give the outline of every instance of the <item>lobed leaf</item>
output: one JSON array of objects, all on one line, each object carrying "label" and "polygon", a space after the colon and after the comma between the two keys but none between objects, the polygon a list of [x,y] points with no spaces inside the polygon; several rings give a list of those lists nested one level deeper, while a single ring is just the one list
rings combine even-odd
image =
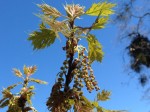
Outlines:
[{"label": "lobed leaf", "polygon": [[31,82],[35,82],[41,84],[47,84],[47,82],[37,79],[31,78],[30,79]]},{"label": "lobed leaf", "polygon": [[114,13],[115,12],[111,9],[115,6],[115,4],[104,2],[103,3],[99,2],[100,3],[95,4],[97,3],[92,4],[92,5],[86,12],[87,15],[96,16],[100,15],[101,16],[109,16],[109,15]]},{"label": "lobed leaf", "polygon": [[70,37],[71,33],[72,33],[69,27],[67,22],[65,20],[63,21],[58,21],[52,18],[47,17],[49,16],[42,15],[38,15],[42,20],[42,21],[48,25],[49,25],[53,32],[54,30],[56,37],[59,37],[58,32],[61,32],[64,36],[69,37]]},{"label": "lobed leaf", "polygon": [[94,35],[89,34],[87,38],[88,44],[88,55],[90,62],[91,63],[96,60],[97,61],[101,62],[103,57],[102,45],[101,47],[101,45],[95,37]]},{"label": "lobed leaf", "polygon": [[22,77],[22,73],[20,72],[21,71],[15,68],[13,70],[14,74],[18,77]]},{"label": "lobed leaf", "polygon": [[4,101],[0,102],[0,108],[3,108],[9,105],[9,100],[8,99],[6,100],[2,100]]},{"label": "lobed leaf", "polygon": [[55,18],[60,17],[62,15],[57,9],[53,7],[48,5],[49,4],[38,4],[38,5],[42,10],[45,15],[54,17]]},{"label": "lobed leaf", "polygon": [[99,19],[98,20],[92,27],[92,29],[100,29],[104,28],[104,27],[108,20],[108,17],[103,17]]},{"label": "lobed leaf", "polygon": [[11,98],[13,95],[10,91],[9,89],[4,89],[2,92],[4,98]]},{"label": "lobed leaf", "polygon": [[55,32],[53,30],[47,29],[45,25],[43,23],[41,24],[40,25],[40,31],[35,31],[32,33],[30,35],[28,39],[30,41],[32,41],[33,49],[36,50],[42,49],[49,46],[54,43],[56,36]]},{"label": "lobed leaf", "polygon": [[31,110],[33,111],[31,112],[39,112],[33,107],[25,107],[24,111],[25,109],[25,112],[27,112]]},{"label": "lobed leaf", "polygon": [[32,66],[30,67],[29,68],[30,74],[34,74],[36,72],[37,68],[36,66]]},{"label": "lobed leaf", "polygon": [[28,104],[32,105],[32,101],[31,100],[32,94],[27,94],[27,100]]},{"label": "lobed leaf", "polygon": [[103,90],[102,91],[102,92],[97,94],[97,100],[100,101],[104,101],[109,100],[109,96],[112,94],[110,92]]},{"label": "lobed leaf", "polygon": [[95,101],[90,103],[96,108],[99,106],[98,102]]},{"label": "lobed leaf", "polygon": [[36,66],[32,66],[28,67],[24,66],[23,68],[24,72],[25,75],[29,76],[35,73],[37,69],[37,67]]},{"label": "lobed leaf", "polygon": [[[128,112],[125,110],[109,110],[102,108],[102,112]],[[100,112],[101,112],[101,111],[100,110]]]},{"label": "lobed leaf", "polygon": [[80,16],[84,14],[85,12],[84,11],[84,7],[83,7],[78,4],[74,5],[75,4],[70,5],[72,4],[64,6],[64,10],[65,9],[67,14],[70,20],[71,18],[72,20],[75,19],[75,18]]},{"label": "lobed leaf", "polygon": [[18,85],[22,83],[20,82],[16,84],[14,84],[12,85],[7,87],[6,89],[9,91]]}]

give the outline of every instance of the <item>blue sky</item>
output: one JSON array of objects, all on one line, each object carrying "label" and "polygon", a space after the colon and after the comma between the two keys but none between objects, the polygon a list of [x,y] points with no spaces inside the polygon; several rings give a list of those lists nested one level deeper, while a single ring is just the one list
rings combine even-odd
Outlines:
[{"label": "blue sky", "polygon": [[[55,81],[56,75],[59,71],[61,64],[65,58],[65,52],[62,51],[62,46],[64,46],[64,38],[61,38],[61,41],[57,39],[55,43],[50,47],[46,49],[37,51],[33,51],[31,44],[28,40],[27,42],[28,34],[34,30],[38,30],[38,26],[41,22],[40,18],[37,17],[33,14],[39,13],[40,9],[35,5],[42,3],[42,0],[9,0],[1,0],[0,3],[0,55],[0,91],[4,87],[15,83],[21,80],[14,76],[12,72],[12,68],[17,68],[22,70],[23,65],[37,65],[38,69],[36,73],[33,77],[41,79],[47,81],[49,85],[39,85],[35,84],[36,88],[36,94],[33,98],[33,106],[40,112],[48,112],[45,103],[50,94],[51,88]],[[106,108],[111,109],[125,110],[129,110],[129,112],[148,112],[150,109],[149,103],[141,98],[144,90],[138,83],[136,77],[130,80],[128,76],[129,71],[125,69],[125,65],[122,58],[124,54],[124,50],[123,49],[127,43],[119,43],[116,37],[118,32],[114,25],[108,24],[105,29],[94,32],[100,42],[103,46],[104,56],[102,63],[95,62],[93,65],[94,72],[97,80],[101,89],[109,90],[112,92],[111,99],[106,102],[100,102],[100,106],[101,105]],[[43,0],[47,3],[57,8],[61,11],[63,10],[63,4],[68,3],[72,3],[68,0],[65,1],[61,0]],[[74,0],[73,3],[80,3],[78,4],[84,5],[88,8],[93,2],[98,2],[98,0],[92,0],[94,1],[86,0]],[[93,100],[96,92],[90,94],[85,90],[85,94],[89,99]],[[89,18],[84,21],[80,24],[90,24]],[[4,109],[0,109],[0,112],[5,112],[6,108]]]}]

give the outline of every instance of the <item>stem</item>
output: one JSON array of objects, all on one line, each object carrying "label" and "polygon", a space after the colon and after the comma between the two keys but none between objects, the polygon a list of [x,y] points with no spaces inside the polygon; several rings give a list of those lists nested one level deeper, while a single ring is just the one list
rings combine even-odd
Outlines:
[{"label": "stem", "polygon": [[[19,107],[21,107],[22,112],[27,112],[25,109],[26,104],[25,106],[27,99],[26,101],[26,97],[25,99],[24,97],[21,93],[20,99],[19,97],[18,103]],[[28,82],[29,80],[27,76],[24,81],[23,87],[26,88],[27,88]]]},{"label": "stem", "polygon": [[69,88],[69,84],[71,83],[73,77],[71,73],[73,69],[72,65],[74,56],[74,54],[72,54],[69,60],[69,67],[68,72],[66,76],[65,86],[64,91],[67,92]]},{"label": "stem", "polygon": [[[71,51],[73,52],[69,53],[70,57],[69,62],[68,60],[69,66],[68,71],[66,77],[65,85],[64,90],[66,93],[69,89],[69,85],[72,81],[74,74],[72,74],[72,72],[74,69],[75,68],[73,63],[74,55],[74,46],[73,41],[75,37],[74,36],[74,32],[72,32],[71,36],[72,38],[71,39],[71,43],[72,47],[71,45],[72,49],[71,47],[72,50]],[[74,20],[72,21],[70,21],[70,26],[72,30],[74,27]],[[66,46],[67,46],[67,45],[66,44]],[[70,46],[69,45],[69,47],[70,47]],[[66,53],[67,53],[67,52],[66,51]]]}]

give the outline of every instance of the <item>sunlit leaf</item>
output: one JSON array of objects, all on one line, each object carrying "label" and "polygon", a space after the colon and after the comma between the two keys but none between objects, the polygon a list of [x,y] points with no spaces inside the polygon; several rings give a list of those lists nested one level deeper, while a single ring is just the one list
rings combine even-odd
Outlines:
[{"label": "sunlit leaf", "polygon": [[83,7],[78,4],[75,5],[75,4],[68,5],[68,3],[65,7],[64,5],[64,9],[65,9],[67,14],[70,19],[75,19],[75,18],[80,16],[85,13],[84,11],[84,7]]},{"label": "sunlit leaf", "polygon": [[14,68],[13,70],[14,74],[18,77],[22,77],[22,72],[21,74],[20,70]]},{"label": "sunlit leaf", "polygon": [[69,103],[70,105],[74,105],[75,103],[76,102],[72,99],[69,99]]},{"label": "sunlit leaf", "polygon": [[97,3],[92,4],[92,5],[86,12],[87,15],[96,16],[98,16],[100,13],[100,16],[109,16],[109,15],[114,13],[115,12],[111,9],[116,5],[114,4],[105,2],[101,3],[103,2],[98,2],[100,3],[95,4]]},{"label": "sunlit leaf", "polygon": [[92,27],[92,29],[100,29],[104,28],[104,27],[108,20],[108,17],[103,17],[99,19],[98,20]]},{"label": "sunlit leaf", "polygon": [[36,72],[37,68],[36,66],[32,66],[28,67],[24,66],[23,68],[24,72],[24,74],[29,75],[30,74],[34,74]]},{"label": "sunlit leaf", "polygon": [[82,96],[80,100],[75,102],[74,108],[74,112],[93,112],[91,111],[95,108],[94,107],[90,101],[84,96]]},{"label": "sunlit leaf", "polygon": [[6,89],[5,88],[2,92],[4,98],[10,98],[14,95],[9,91],[11,90]]},{"label": "sunlit leaf", "polygon": [[37,68],[36,66],[32,66],[28,67],[25,65],[24,64],[23,71],[24,69],[24,74],[29,77],[30,76],[36,72]]},{"label": "sunlit leaf", "polygon": [[[129,112],[125,110],[109,110],[102,108],[102,112]],[[101,112],[101,111],[100,110],[100,112]]]},{"label": "sunlit leaf", "polygon": [[91,102],[93,106],[97,108],[99,106],[98,102],[94,101],[95,102]]},{"label": "sunlit leaf", "polygon": [[60,37],[59,36],[58,32],[61,32],[64,36],[69,37],[70,37],[71,33],[70,29],[67,22],[65,21],[59,21],[52,19],[54,18],[49,18],[48,16],[42,15],[38,15],[38,17],[40,17],[44,23],[45,23],[51,27],[49,28],[53,29],[51,30],[55,32],[56,37]]},{"label": "sunlit leaf", "polygon": [[101,45],[95,37],[94,35],[89,34],[87,38],[88,44],[88,56],[91,63],[96,60],[97,61],[101,62],[103,57],[102,45],[101,47]]},{"label": "sunlit leaf", "polygon": [[102,90],[102,92],[97,94],[97,100],[100,101],[104,101],[109,100],[109,98],[111,94],[112,93],[104,90]]},{"label": "sunlit leaf", "polygon": [[30,41],[32,41],[33,49],[36,50],[42,49],[49,46],[54,43],[55,39],[56,39],[56,35],[54,31],[46,28],[46,27],[43,23],[41,24],[40,25],[40,31],[35,31],[32,33],[30,35],[28,39]]},{"label": "sunlit leaf", "polygon": [[103,112],[102,107],[99,106],[95,109],[97,109],[97,112]]},{"label": "sunlit leaf", "polygon": [[12,89],[18,85],[21,84],[20,81],[19,83],[8,86],[6,89],[10,91]]},{"label": "sunlit leaf", "polygon": [[27,100],[28,104],[32,105],[30,104],[32,104],[31,100],[31,96],[33,95],[27,94]]},{"label": "sunlit leaf", "polygon": [[39,112],[33,107],[25,107],[24,111],[25,110],[27,112],[31,110],[34,112]]},{"label": "sunlit leaf", "polygon": [[34,86],[31,86],[27,89],[32,90],[36,89],[35,88]]},{"label": "sunlit leaf", "polygon": [[54,17],[55,18],[60,17],[62,15],[57,9],[53,7],[48,5],[49,4],[38,4],[38,5],[42,10],[45,15]]},{"label": "sunlit leaf", "polygon": [[29,74],[29,71],[27,66],[25,65],[24,64],[23,71],[24,69],[24,74],[27,74],[25,75]]},{"label": "sunlit leaf", "polygon": [[82,104],[88,107],[89,108],[93,108],[93,106],[91,102],[84,96],[82,96],[81,99]]},{"label": "sunlit leaf", "polygon": [[30,81],[35,82],[41,84],[47,84],[47,82],[43,81],[38,79],[30,78]]}]

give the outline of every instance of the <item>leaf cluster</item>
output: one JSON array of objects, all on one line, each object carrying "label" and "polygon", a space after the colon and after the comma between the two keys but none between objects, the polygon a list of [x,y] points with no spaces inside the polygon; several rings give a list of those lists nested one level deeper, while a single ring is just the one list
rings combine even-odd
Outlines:
[{"label": "leaf cluster", "polygon": [[[77,5],[68,4],[63,8],[66,10],[67,16],[64,15],[60,13],[57,9],[53,7],[48,5],[49,4],[44,4],[38,5],[42,10],[43,14],[39,15],[38,16],[42,19],[44,23],[48,25],[51,28],[46,28],[46,26],[42,23],[40,26],[40,33],[39,31],[35,31],[32,33],[31,33],[29,38],[27,39],[30,40],[32,42],[33,48],[34,49],[39,50],[37,49],[42,49],[51,45],[54,43],[56,37],[59,37],[58,32],[62,33],[66,38],[70,38],[72,34],[81,39],[82,38],[82,34],[88,34],[91,29],[93,30],[98,29],[104,28],[105,25],[108,21],[110,15],[114,13],[115,12],[111,9],[115,6],[115,4],[104,2],[100,2],[98,3],[94,3],[88,10],[84,11],[84,7],[81,6],[77,4]],[[100,62],[101,62],[103,56],[103,52],[102,51],[101,46],[97,39],[92,37],[90,37],[94,35],[89,34],[84,36],[87,38],[89,47],[89,57],[91,58],[91,62],[95,61],[96,60]],[[97,16],[96,20],[93,22],[92,26],[88,27],[84,27],[76,26],[72,27],[70,23],[72,20],[72,24],[74,20],[82,15]],[[65,19],[61,21],[59,21],[55,19],[59,18],[61,17]],[[96,48],[97,50],[93,52],[93,50],[91,50]],[[95,44],[95,45],[93,44],[94,42]]]},{"label": "leaf cluster", "polygon": [[[100,3],[95,3],[87,10],[82,6],[78,4],[65,4],[64,8],[66,12],[66,15],[64,15],[55,8],[46,4],[37,5],[42,9],[43,14],[38,15],[42,20],[43,23],[40,26],[40,31],[34,31],[27,40],[32,41],[33,49],[36,50],[42,49],[48,47],[54,43],[56,37],[59,37],[59,33],[63,34],[66,40],[66,45],[62,48],[66,53],[66,60],[64,60],[63,65],[60,69],[61,69],[57,76],[57,79],[54,85],[53,85],[51,93],[46,104],[49,110],[53,112],[66,112],[73,107],[75,112],[85,112],[90,111],[92,112],[95,108],[99,112],[111,112],[104,109],[98,105],[98,101],[104,101],[110,98],[109,97],[110,93],[106,91],[102,91],[102,93],[99,93],[98,96],[97,101],[91,102],[84,96],[82,91],[82,87],[86,86],[88,91],[90,92],[94,89],[99,90],[98,84],[95,78],[91,64],[95,61],[101,62],[103,57],[103,53],[101,44],[98,40],[94,35],[90,33],[91,30],[95,30],[104,28],[109,19],[109,16],[115,12],[111,9],[116,5],[111,3],[105,2],[98,2]],[[75,19],[80,19],[78,18],[83,15],[92,16],[96,16],[95,20],[91,26],[85,27],[75,25]],[[88,50],[82,45],[78,45],[79,41],[84,38],[85,38],[88,43]],[[68,85],[74,80],[72,88]]]},{"label": "leaf cluster", "polygon": [[[103,53],[101,44],[96,37],[89,32],[92,30],[102,29],[108,21],[110,15],[115,12],[111,9],[116,5],[111,3],[105,2],[100,2],[98,3],[94,3],[89,9],[85,11],[84,7],[77,4],[65,4],[64,8],[66,12],[66,15],[61,14],[57,9],[47,4],[37,5],[42,9],[43,14],[37,15],[42,19],[42,23],[38,26],[40,27],[38,31],[33,31],[29,36],[28,40],[32,42],[33,48],[35,50],[43,49],[50,46],[54,43],[56,38],[59,37],[59,33],[63,34],[66,40],[66,45],[62,48],[66,53],[66,58],[63,63],[63,65],[60,69],[60,71],[57,76],[58,77],[55,83],[52,88],[51,94],[46,103],[49,110],[53,112],[66,112],[72,108],[75,112],[92,112],[95,110],[98,112],[121,112],[119,111],[115,111],[107,110],[99,106],[99,101],[104,101],[109,100],[110,92],[104,90],[100,93],[98,93],[95,101],[89,101],[83,94],[82,89],[85,85],[90,93],[94,88],[97,92],[99,90],[98,83],[95,79],[94,73],[91,64],[95,61],[101,62],[103,57]],[[33,89],[34,91],[34,86],[28,86],[28,82],[35,82],[41,84],[46,84],[46,82],[38,79],[31,78],[31,75],[33,75],[37,69],[36,66],[27,67],[25,65],[23,69],[24,71],[24,76],[20,70],[16,69],[13,70],[16,76],[23,79],[22,88],[18,94],[13,94],[10,90],[14,88],[17,84],[11,86],[3,90],[3,97],[0,101],[0,107],[2,108],[8,105],[8,112],[22,112],[32,110],[34,111],[32,107],[27,107],[26,105],[31,104],[31,98],[34,94]],[[96,16],[96,18],[92,25],[88,27],[76,26],[75,23],[75,19],[79,19],[78,18],[83,15],[92,16]],[[79,41],[84,38],[85,38],[88,43],[88,51],[83,45],[79,45]],[[73,86],[70,87],[71,82]]]},{"label": "leaf cluster", "polygon": [[[7,112],[24,112],[32,110],[34,112],[36,112],[36,108],[35,110],[34,107],[30,106],[32,105],[31,99],[32,97],[35,93],[33,92],[34,88],[34,86],[28,86],[29,81],[30,82],[34,82],[42,84],[43,84],[47,83],[44,81],[40,81],[42,80],[30,78],[31,75],[34,74],[37,69],[36,66],[29,66],[31,67],[24,66],[23,69],[25,77],[23,75],[21,71],[15,68],[14,67],[13,71],[15,75],[16,76],[23,79],[23,82],[20,82],[16,84],[14,84],[3,89],[2,94],[3,96],[1,100],[0,101],[0,108],[4,108],[4,107],[8,106],[8,108]],[[21,85],[22,85],[23,86],[20,91],[19,93],[15,93],[15,94],[10,91],[15,88],[16,86]],[[26,105],[31,105],[29,106]]]}]

